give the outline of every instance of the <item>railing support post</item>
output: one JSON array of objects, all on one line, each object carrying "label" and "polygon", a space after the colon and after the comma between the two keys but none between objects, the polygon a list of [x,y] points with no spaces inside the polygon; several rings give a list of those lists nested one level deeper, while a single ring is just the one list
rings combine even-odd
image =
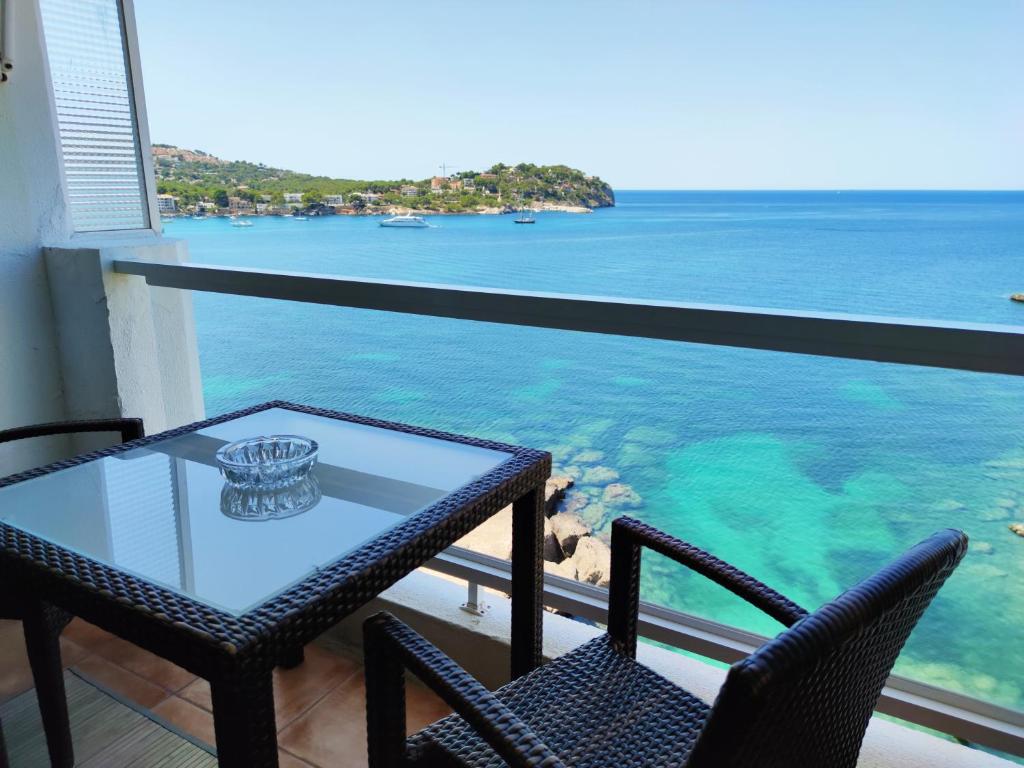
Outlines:
[{"label": "railing support post", "polygon": [[473,581],[467,581],[467,601],[460,606],[462,610],[474,615],[481,616],[487,612],[489,606],[479,599],[479,585]]}]

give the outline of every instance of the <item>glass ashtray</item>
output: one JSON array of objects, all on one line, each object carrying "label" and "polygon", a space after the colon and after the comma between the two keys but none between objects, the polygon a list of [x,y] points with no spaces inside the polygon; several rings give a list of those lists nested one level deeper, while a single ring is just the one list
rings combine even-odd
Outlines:
[{"label": "glass ashtray", "polygon": [[217,451],[216,459],[225,480],[229,485],[239,489],[270,490],[285,488],[308,477],[317,460],[318,444],[310,439],[293,435],[276,435],[250,438],[226,445]]},{"label": "glass ashtray", "polygon": [[322,494],[315,477],[308,477],[286,488],[272,489],[245,489],[226,484],[222,487],[220,510],[226,516],[233,519],[247,521],[261,521],[285,519],[301,514],[310,510],[320,502]]}]

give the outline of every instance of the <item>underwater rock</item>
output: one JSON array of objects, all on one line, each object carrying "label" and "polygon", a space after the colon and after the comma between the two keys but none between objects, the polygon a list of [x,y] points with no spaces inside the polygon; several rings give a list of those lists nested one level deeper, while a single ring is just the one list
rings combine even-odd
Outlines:
[{"label": "underwater rock", "polygon": [[997,578],[1004,578],[1008,576],[1007,572],[993,565],[986,563],[969,563],[961,567],[965,574],[969,574],[971,578],[981,580]]},{"label": "underwater rock", "polygon": [[1007,520],[1010,516],[1009,510],[1002,508],[995,508],[993,509],[985,510],[979,514],[979,520],[986,522],[992,522]]},{"label": "underwater rock", "polygon": [[581,468],[577,465],[569,465],[562,468],[562,473],[566,475],[575,480],[579,479],[582,474]]},{"label": "underwater rock", "polygon": [[592,530],[598,530],[607,526],[610,522],[613,516],[612,511],[603,502],[593,502],[584,507],[579,513],[586,523],[590,526]]},{"label": "underwater rock", "polygon": [[573,459],[574,462],[582,464],[593,464],[603,460],[605,454],[601,451],[591,449],[583,451],[577,454]]},{"label": "underwater rock", "polygon": [[644,426],[632,428],[624,435],[624,442],[632,442],[654,447],[664,447],[672,444],[676,442],[676,438],[674,434],[666,430],[654,427]]},{"label": "underwater rock", "polygon": [[1017,502],[1011,498],[999,498],[994,501],[996,506],[1004,508],[1011,509],[1017,506]]},{"label": "underwater rock", "polygon": [[996,468],[1007,468],[1024,470],[1024,457],[1020,458],[999,459],[986,462],[984,466]]},{"label": "underwater rock", "polygon": [[594,485],[605,485],[616,482],[620,477],[618,472],[606,466],[597,466],[586,470],[583,474],[581,480],[582,483]]},{"label": "underwater rock", "polygon": [[627,443],[622,446],[618,456],[617,464],[626,467],[647,467],[651,462],[650,450],[646,447],[638,443]]},{"label": "underwater rock", "polygon": [[630,485],[623,483],[614,483],[607,486],[604,490],[602,497],[602,503],[612,506],[631,508],[636,508],[642,506],[643,502],[642,498]]},{"label": "underwater rock", "polygon": [[549,447],[548,451],[552,454],[553,460],[560,463],[568,460],[571,455],[576,451],[575,447],[568,445],[557,445]]},{"label": "underwater rock", "polygon": [[994,553],[994,548],[992,544],[988,542],[981,541],[977,542],[970,543],[970,551],[977,554],[990,555]]},{"label": "underwater rock", "polygon": [[572,493],[567,495],[566,499],[557,512],[573,514],[578,514],[591,502],[588,497],[577,489]]}]

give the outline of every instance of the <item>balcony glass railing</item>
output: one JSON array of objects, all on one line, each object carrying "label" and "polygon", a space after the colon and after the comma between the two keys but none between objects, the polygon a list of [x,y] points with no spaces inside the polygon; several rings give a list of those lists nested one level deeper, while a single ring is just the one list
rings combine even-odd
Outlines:
[{"label": "balcony glass railing", "polygon": [[[908,645],[896,673],[973,697],[978,712],[1018,734],[998,744],[1020,744],[1023,670],[1012,649],[1024,612],[1014,585],[1020,576],[1019,539],[1009,527],[1024,518],[1024,451],[1012,427],[1024,414],[1024,391],[1019,377],[981,372],[1024,373],[1024,337],[1018,327],[931,323],[862,316],[840,318],[812,313],[776,313],[597,300],[592,302],[522,293],[345,281],[324,275],[288,276],[256,270],[118,263],[118,271],[145,275],[151,284],[196,290],[195,309],[207,409],[213,413],[267,399],[284,398],[550,449],[559,472],[575,479],[562,509],[579,513],[597,539],[617,514],[631,513],[723,556],[814,608],[910,544],[940,526],[962,527],[972,536],[973,551]],[[652,558],[645,571],[644,598],[669,610],[650,620],[663,638],[696,637],[708,627],[687,635],[685,613],[767,635],[777,630],[733,599]],[[193,259],[248,267],[249,250],[221,239],[220,222],[198,222],[188,231]],[[466,577],[476,568],[482,583],[500,582],[500,571],[469,562],[450,567]],[[552,591],[550,598],[588,611],[598,597]],[[717,656],[728,659],[729,631],[710,628]],[[299,256],[289,267],[336,266]],[[684,629],[661,631],[674,616]],[[492,320],[496,323],[467,323],[454,318]],[[604,331],[577,334],[551,328]],[[392,310],[388,314],[345,306]]]}]

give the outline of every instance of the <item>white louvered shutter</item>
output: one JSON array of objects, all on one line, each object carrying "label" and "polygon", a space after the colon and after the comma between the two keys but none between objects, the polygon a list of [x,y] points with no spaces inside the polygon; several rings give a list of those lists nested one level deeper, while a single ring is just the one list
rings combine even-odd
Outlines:
[{"label": "white louvered shutter", "polygon": [[56,107],[72,225],[76,232],[140,229],[150,226],[136,113],[131,87],[120,0],[41,0],[40,5]]}]

